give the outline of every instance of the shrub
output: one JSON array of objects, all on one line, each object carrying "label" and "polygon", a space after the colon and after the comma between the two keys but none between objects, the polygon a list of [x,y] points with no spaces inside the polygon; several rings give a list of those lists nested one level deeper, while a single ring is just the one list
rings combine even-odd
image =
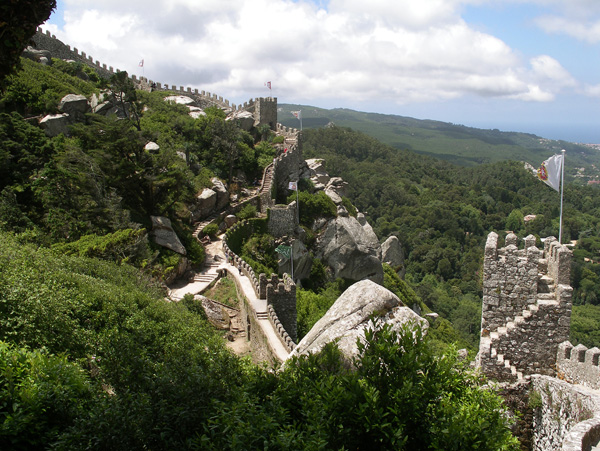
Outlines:
[{"label": "shrub", "polygon": [[[335,203],[322,191],[312,194],[301,190],[298,194],[299,206],[300,224],[310,227],[316,218],[329,218],[336,217],[337,213],[337,209]],[[295,193],[287,197],[288,204],[296,200],[296,195]]]},{"label": "shrub", "polygon": [[257,210],[255,206],[250,204],[246,204],[236,215],[240,220],[243,220],[253,218],[257,216]]},{"label": "shrub", "polygon": [[217,224],[213,223],[206,225],[202,230],[202,233],[205,235],[212,237],[210,238],[215,238],[219,232],[219,228]]}]

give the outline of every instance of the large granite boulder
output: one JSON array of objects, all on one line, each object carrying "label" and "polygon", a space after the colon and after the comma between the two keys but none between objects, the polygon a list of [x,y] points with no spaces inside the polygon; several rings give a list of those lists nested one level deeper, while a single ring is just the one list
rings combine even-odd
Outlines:
[{"label": "large granite boulder", "polygon": [[219,211],[225,207],[229,202],[229,193],[225,185],[222,181],[215,177],[210,180],[213,184],[212,190],[216,193],[217,197],[216,202],[216,209]]},{"label": "large granite boulder", "polygon": [[324,163],[324,159],[307,159],[306,163],[308,167],[310,179],[314,184],[316,189],[324,189],[330,179],[330,177],[325,169]]},{"label": "large granite boulder", "polygon": [[364,339],[364,332],[371,324],[370,318],[374,315],[397,331],[401,325],[410,322],[426,329],[428,325],[427,321],[419,317],[409,308],[404,306],[397,296],[383,287],[369,280],[363,280],[351,286],[341,295],[327,312],[298,344],[290,356],[319,352],[328,343],[337,340],[337,346],[349,362],[358,354],[357,339]]},{"label": "large granite boulder", "polygon": [[172,227],[171,221],[167,217],[151,216],[152,226],[152,235],[155,242],[158,245],[169,249],[182,255],[186,255],[186,250]]},{"label": "large granite boulder", "polygon": [[389,264],[393,268],[400,268],[398,271],[402,278],[405,272],[404,267],[405,258],[403,250],[399,241],[396,236],[391,236],[381,245],[382,255],[382,262]]},{"label": "large granite boulder", "polygon": [[333,276],[356,281],[368,278],[377,283],[383,283],[383,270],[380,258],[381,250],[377,237],[370,227],[363,227],[355,217],[345,216],[330,220],[327,224],[324,232],[317,242],[318,255],[334,272]]},{"label": "large granite boulder", "polygon": [[238,110],[229,114],[226,120],[231,120],[236,122],[242,130],[250,131],[254,125],[254,118],[253,114],[247,111],[242,110]]},{"label": "large granite boulder", "polygon": [[31,46],[27,46],[27,48],[23,52],[21,56],[29,59],[35,62],[41,63],[45,65],[51,65],[51,52],[47,50],[40,50],[36,49]]},{"label": "large granite boulder", "polygon": [[40,121],[40,125],[44,131],[47,136],[52,137],[57,136],[62,133],[68,136],[69,132],[68,127],[71,123],[69,115],[65,113],[60,114],[53,114],[47,115]]},{"label": "large granite boulder", "polygon": [[183,96],[179,95],[179,96],[174,95],[172,96],[168,96],[163,99],[166,102],[183,105],[194,105],[195,101],[191,98],[187,96]]},{"label": "large granite boulder", "polygon": [[85,114],[91,111],[91,110],[86,97],[82,95],[69,94],[64,96],[59,103],[58,108],[61,112],[69,115],[71,120],[75,122],[85,122]]},{"label": "large granite boulder", "polygon": [[217,200],[217,193],[209,188],[204,188],[201,193],[197,196],[196,201],[194,212],[194,219],[199,219],[207,217],[214,212]]}]

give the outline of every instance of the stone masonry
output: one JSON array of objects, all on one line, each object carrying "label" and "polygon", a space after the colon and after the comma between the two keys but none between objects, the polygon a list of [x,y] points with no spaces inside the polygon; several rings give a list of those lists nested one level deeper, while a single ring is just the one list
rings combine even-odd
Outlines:
[{"label": "stone masonry", "polygon": [[488,235],[485,249],[484,260],[482,317],[480,347],[476,363],[486,375],[500,381],[514,381],[533,374],[555,376],[556,358],[559,345],[569,337],[572,289],[569,285],[571,251],[552,237],[546,240],[543,252],[535,246],[535,237],[530,235],[524,239],[524,249],[518,249],[516,234],[507,234],[505,247],[498,249],[498,235],[493,232]]},{"label": "stone masonry", "polygon": [[296,295],[296,285],[291,279],[288,274],[284,274],[283,279],[279,279],[274,273],[266,286],[266,296],[267,304],[272,306],[283,328],[295,343],[297,340],[297,318]]}]

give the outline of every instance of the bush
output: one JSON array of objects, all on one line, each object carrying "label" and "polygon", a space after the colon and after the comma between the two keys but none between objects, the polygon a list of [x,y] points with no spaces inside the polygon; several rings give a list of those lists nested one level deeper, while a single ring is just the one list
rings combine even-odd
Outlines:
[{"label": "bush", "polygon": [[[322,191],[313,194],[303,191],[298,192],[299,207],[300,223],[308,227],[312,226],[315,219],[320,218],[329,218],[336,217],[337,213],[337,208],[334,202]],[[295,193],[287,197],[287,202],[288,204],[296,200],[296,195]]]},{"label": "bush", "polygon": [[204,428],[204,435],[197,439],[196,446],[203,449],[331,449],[333,444],[336,449],[406,450],[519,450],[518,440],[510,434],[510,422],[501,398],[488,389],[481,388],[482,380],[459,363],[456,351],[438,358],[431,351],[421,331],[406,325],[397,332],[386,326],[376,325],[366,331],[364,341],[359,342],[359,355],[352,363],[355,370],[350,370],[335,345],[328,343],[320,353],[293,358],[287,362],[285,368],[276,375],[259,375],[256,379],[254,396],[247,395],[237,404],[220,404],[218,412]]},{"label": "bush", "polygon": [[250,204],[246,204],[236,215],[240,220],[243,220],[253,218],[257,216],[257,210],[255,206]]},{"label": "bush", "polygon": [[216,223],[211,223],[206,226],[202,229],[202,233],[205,235],[209,236],[214,239],[217,235],[219,231],[219,227]]}]

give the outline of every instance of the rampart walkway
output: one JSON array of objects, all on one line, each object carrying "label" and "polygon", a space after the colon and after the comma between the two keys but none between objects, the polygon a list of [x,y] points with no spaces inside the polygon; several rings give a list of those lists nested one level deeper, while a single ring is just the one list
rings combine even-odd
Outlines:
[{"label": "rampart walkway", "polygon": [[267,301],[263,299],[258,299],[255,293],[254,288],[250,279],[239,272],[237,268],[228,263],[222,249],[222,240],[219,238],[206,247],[207,256],[206,260],[207,262],[202,271],[195,277],[194,281],[183,286],[172,289],[170,297],[174,300],[180,300],[187,294],[197,294],[201,293],[217,278],[219,270],[223,269],[238,281],[237,286],[241,288],[242,292],[238,294],[244,296],[248,300],[248,304],[254,309],[260,326],[274,355],[282,362],[286,359],[289,353],[282,344],[278,334],[269,319],[267,308]]}]

